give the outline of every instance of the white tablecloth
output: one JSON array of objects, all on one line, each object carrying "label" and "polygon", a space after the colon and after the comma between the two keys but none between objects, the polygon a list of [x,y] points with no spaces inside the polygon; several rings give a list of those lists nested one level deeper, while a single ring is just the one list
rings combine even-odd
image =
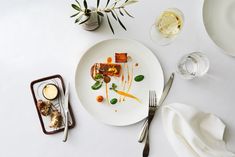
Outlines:
[{"label": "white tablecloth", "polygon": [[[142,0],[128,9],[135,17],[134,19],[128,18],[123,18],[123,22],[127,28],[127,33],[117,24],[114,25],[116,34],[112,35],[105,20],[101,28],[94,32],[88,32],[81,29],[69,16],[74,13],[70,5],[73,1],[59,0],[0,0],[0,107],[0,120],[1,124],[0,139],[0,157],[28,156],[35,157],[49,157],[53,156],[62,157],[66,156],[73,157],[137,157],[142,155],[143,144],[137,143],[137,136],[143,123],[139,123],[126,127],[115,127],[107,126],[97,121],[86,112],[79,102],[75,92],[74,83],[74,75],[76,66],[83,52],[90,46],[99,41],[110,38],[128,38],[135,39],[143,43],[153,51],[161,62],[166,78],[168,78],[171,72],[175,71],[177,62],[182,55],[195,51],[202,51],[208,55],[211,65],[208,75],[203,78],[190,81],[183,80],[177,75],[171,91],[165,103],[180,102],[193,105],[206,112],[211,112],[221,117],[228,127],[225,136],[229,150],[235,150],[235,128],[234,117],[235,107],[234,103],[235,97],[234,93],[235,85],[235,59],[225,55],[222,50],[215,45],[206,33],[202,19],[202,9],[203,1],[173,0]],[[68,143],[62,143],[62,133],[51,136],[43,135],[41,129],[29,87],[31,80],[58,73],[62,75],[66,81],[71,81],[71,102],[77,123],[77,127],[70,131]],[[175,42],[166,47],[158,46],[150,40],[149,31],[157,15],[163,10],[170,7],[176,7],[183,11],[185,18],[185,24],[182,32]],[[161,118],[158,114],[152,123],[151,132],[151,149],[150,156],[175,157],[176,155],[168,142],[163,130]],[[94,1],[88,0],[89,4]],[[107,3],[102,0],[101,3]]]}]

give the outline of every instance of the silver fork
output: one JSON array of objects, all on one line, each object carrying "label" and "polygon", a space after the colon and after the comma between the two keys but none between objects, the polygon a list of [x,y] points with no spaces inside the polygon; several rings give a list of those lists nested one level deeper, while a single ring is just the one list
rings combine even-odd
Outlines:
[{"label": "silver fork", "polygon": [[[154,117],[155,113],[157,109],[157,99],[156,92],[154,91],[149,91],[149,105],[148,120],[148,131],[150,127],[150,125]],[[148,157],[150,149],[149,144],[149,130],[147,133],[147,137],[143,152],[143,157]]]}]

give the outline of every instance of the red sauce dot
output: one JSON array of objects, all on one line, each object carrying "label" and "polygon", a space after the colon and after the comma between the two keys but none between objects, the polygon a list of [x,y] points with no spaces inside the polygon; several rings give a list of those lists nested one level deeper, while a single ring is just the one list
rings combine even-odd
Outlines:
[{"label": "red sauce dot", "polygon": [[107,63],[112,63],[112,58],[110,57],[107,58]]}]

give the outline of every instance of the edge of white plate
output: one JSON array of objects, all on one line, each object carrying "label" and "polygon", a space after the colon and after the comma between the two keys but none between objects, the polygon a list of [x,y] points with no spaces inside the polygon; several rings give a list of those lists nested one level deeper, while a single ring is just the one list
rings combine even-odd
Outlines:
[{"label": "edge of white plate", "polygon": [[[104,124],[112,126],[122,127],[127,126],[133,125],[140,122],[141,121],[147,117],[147,116],[140,120],[134,123],[126,124],[115,124],[109,123],[100,119],[95,119],[95,117],[89,113],[82,103],[81,102],[80,98],[79,97],[77,92],[76,81],[76,74],[80,63],[82,58],[83,58],[87,51],[88,51],[93,47],[103,42],[105,42],[111,40],[126,40],[137,43],[137,44],[141,44],[142,45],[151,51],[152,56],[153,55],[160,65],[162,74],[163,74],[163,79],[162,77],[163,83],[163,88],[165,83],[163,70],[161,64],[158,59],[155,55],[152,50],[151,50],[146,46],[140,42],[136,40],[132,39],[122,38],[108,38],[110,39],[101,40],[97,42],[88,48],[83,51],[82,54],[79,59],[78,62],[76,69],[75,68],[74,79],[76,95],[79,101],[79,103],[86,111],[91,117],[98,121],[103,123]],[[162,90],[161,95],[163,91],[163,90],[162,88]]]},{"label": "edge of white plate", "polygon": [[204,0],[203,4],[202,11],[203,24],[207,34],[214,44],[223,51],[223,53],[231,57],[235,57],[235,52],[233,53],[226,50],[219,46],[220,45],[216,43],[218,42],[215,42],[213,38],[211,36],[208,31],[208,29],[205,23],[205,18],[204,13],[205,15],[204,11],[205,13],[205,6],[206,0]]}]

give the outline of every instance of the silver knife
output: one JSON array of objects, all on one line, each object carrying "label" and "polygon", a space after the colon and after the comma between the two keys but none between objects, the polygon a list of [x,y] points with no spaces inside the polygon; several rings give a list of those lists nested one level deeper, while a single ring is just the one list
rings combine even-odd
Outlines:
[{"label": "silver knife", "polygon": [[[158,109],[160,107],[167,96],[171,88],[174,78],[174,73],[172,73],[164,88],[162,95],[157,106]],[[139,135],[138,141],[139,143],[143,142],[144,139],[146,135],[146,133],[148,130],[148,119],[146,119],[142,128]]]},{"label": "silver knife", "polygon": [[174,73],[172,73],[164,88],[162,95],[158,104],[159,107],[163,102],[167,96],[169,92],[169,91],[171,88],[174,78]]},{"label": "silver knife", "polygon": [[68,133],[68,121],[69,111],[68,107],[69,93],[69,82],[66,87],[65,93],[64,96],[64,108],[65,118],[64,123],[65,121],[64,133],[63,142],[66,142],[67,141]]}]

